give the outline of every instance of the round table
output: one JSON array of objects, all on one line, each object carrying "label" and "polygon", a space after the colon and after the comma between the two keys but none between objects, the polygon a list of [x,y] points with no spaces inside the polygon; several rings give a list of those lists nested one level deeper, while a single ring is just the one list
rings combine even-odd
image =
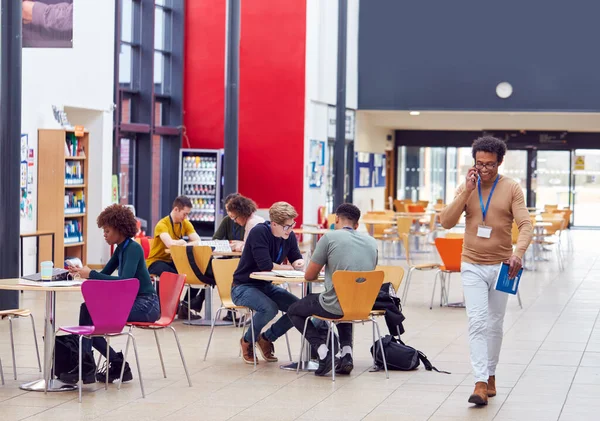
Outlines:
[{"label": "round table", "polygon": [[370,236],[374,236],[374,233],[375,225],[397,225],[397,221],[394,219],[395,220],[375,219],[364,219],[359,222],[361,222],[367,226],[368,231]]},{"label": "round table", "polygon": [[52,367],[52,352],[55,339],[56,295],[57,292],[81,292],[81,286],[51,286],[44,282],[39,282],[39,286],[20,284],[20,278],[0,279],[0,290],[34,291],[46,293],[44,332],[44,352],[43,379],[30,382],[21,385],[20,388],[29,391],[34,391],[55,392],[76,390],[77,386],[64,383],[57,379],[52,379],[51,373]]},{"label": "round table", "polygon": [[[322,283],[325,279],[320,277],[316,280],[307,280],[303,277],[284,277],[275,275],[273,272],[255,272],[250,274],[250,278],[258,280],[269,281],[274,283],[281,284],[290,282],[295,283],[303,283],[302,294],[302,298],[310,294],[312,289],[311,287],[313,283]],[[318,362],[309,360],[311,355],[309,342],[306,339],[304,344],[305,348],[303,354],[306,359],[298,362],[293,362],[289,364],[280,366],[281,369],[285,370],[296,371],[299,363],[300,365],[300,370],[305,371],[316,371],[318,367]]]}]

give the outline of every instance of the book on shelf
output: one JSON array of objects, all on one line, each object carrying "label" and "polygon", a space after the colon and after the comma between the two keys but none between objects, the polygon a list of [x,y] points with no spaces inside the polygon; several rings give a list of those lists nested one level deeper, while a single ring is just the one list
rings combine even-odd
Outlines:
[{"label": "book on shelf", "polygon": [[85,196],[83,191],[73,192],[74,191],[69,191],[65,193],[64,202],[64,214],[82,213],[86,213]]},{"label": "book on shelf", "polygon": [[79,160],[74,162],[65,162],[65,185],[79,185],[84,183],[83,170],[83,164]]}]

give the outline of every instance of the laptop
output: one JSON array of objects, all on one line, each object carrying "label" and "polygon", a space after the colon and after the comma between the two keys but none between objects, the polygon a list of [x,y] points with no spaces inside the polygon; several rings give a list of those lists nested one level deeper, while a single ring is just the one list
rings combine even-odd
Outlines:
[{"label": "laptop", "polygon": [[[52,276],[51,280],[55,281],[56,280],[66,280],[67,278],[68,270],[66,270],[62,268],[53,268]],[[41,274],[42,273],[36,273],[31,275],[23,276],[22,279],[24,279],[34,281],[42,281]]]}]

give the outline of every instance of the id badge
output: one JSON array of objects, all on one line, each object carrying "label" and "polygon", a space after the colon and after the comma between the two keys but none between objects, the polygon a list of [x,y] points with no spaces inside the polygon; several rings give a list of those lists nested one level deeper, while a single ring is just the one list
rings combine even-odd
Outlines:
[{"label": "id badge", "polygon": [[491,237],[492,229],[491,227],[480,225],[479,227],[478,225],[477,236],[483,238],[487,238],[489,239]]}]

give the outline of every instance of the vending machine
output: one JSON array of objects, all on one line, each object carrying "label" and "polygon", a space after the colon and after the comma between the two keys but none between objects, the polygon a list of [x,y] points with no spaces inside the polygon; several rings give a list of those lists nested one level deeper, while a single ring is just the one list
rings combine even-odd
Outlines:
[{"label": "vending machine", "polygon": [[223,210],[221,209],[223,180],[222,170],[223,158],[223,150],[193,149],[180,149],[179,176],[179,194],[189,197],[193,205],[189,218],[199,236],[203,238],[211,238],[223,216]]}]

